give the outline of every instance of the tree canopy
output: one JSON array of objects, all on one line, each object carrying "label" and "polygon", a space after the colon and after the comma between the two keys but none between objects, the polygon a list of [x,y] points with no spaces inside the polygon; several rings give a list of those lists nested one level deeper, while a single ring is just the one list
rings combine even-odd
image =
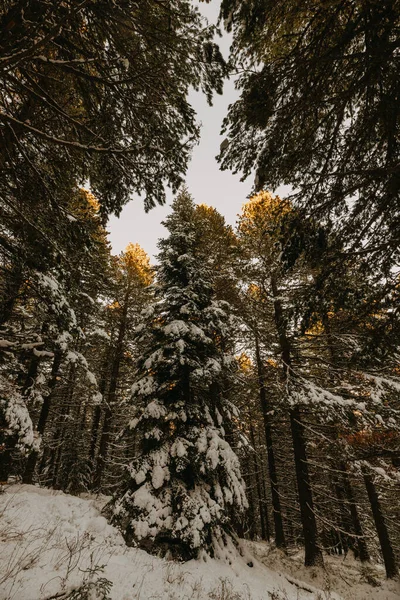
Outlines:
[{"label": "tree canopy", "polygon": [[331,223],[349,250],[366,254],[380,264],[392,265],[398,259],[400,220],[399,117],[400,79],[400,3],[395,0],[350,0],[321,2],[293,0],[223,0],[221,10],[227,29],[233,31],[232,66],[239,72],[238,87],[241,92],[240,99],[231,106],[224,125],[228,138],[220,157],[222,167],[241,171],[245,177],[255,170],[255,190],[267,186],[273,189],[284,183],[293,187],[295,198],[306,214]]},{"label": "tree canopy", "polygon": [[100,199],[102,212],[119,211],[131,192],[143,193],[147,208],[165,200],[164,183],[176,190],[182,181],[191,148],[199,134],[194,112],[186,98],[190,86],[202,90],[210,102],[213,91],[222,92],[223,60],[213,40],[213,28],[208,26],[196,7],[187,0],[163,2],[148,0],[139,3],[128,0],[116,3],[110,0],[74,2],[14,0],[3,2],[0,13],[1,53],[0,133],[2,141],[0,167],[5,175],[2,192],[8,198],[25,169],[42,192],[55,192],[58,174],[64,169],[69,171],[70,179],[89,180],[92,189]]}]

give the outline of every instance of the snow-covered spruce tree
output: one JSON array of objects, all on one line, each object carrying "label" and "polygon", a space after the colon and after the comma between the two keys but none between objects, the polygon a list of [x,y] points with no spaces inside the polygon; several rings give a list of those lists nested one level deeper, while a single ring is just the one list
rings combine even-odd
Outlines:
[{"label": "snow-covered spruce tree", "polygon": [[231,327],[227,303],[213,299],[212,273],[207,260],[207,250],[202,242],[203,232],[190,195],[184,190],[175,200],[172,213],[164,223],[171,235],[159,243],[160,251],[155,303],[148,309],[138,332],[138,342],[143,350],[137,365],[137,377],[131,393],[136,412],[130,428],[136,431],[140,451],[128,467],[129,477],[111,502],[111,520],[121,528],[128,544],[136,544],[150,552],[185,560],[197,557],[202,551],[218,556],[232,534],[232,520],[248,506],[238,459],[228,441],[232,434],[232,419],[236,409],[225,396],[226,386],[232,376],[233,362],[230,343]]}]

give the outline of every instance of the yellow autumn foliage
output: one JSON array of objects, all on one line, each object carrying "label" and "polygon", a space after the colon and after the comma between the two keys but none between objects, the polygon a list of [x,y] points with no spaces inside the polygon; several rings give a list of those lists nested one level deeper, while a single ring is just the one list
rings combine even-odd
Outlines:
[{"label": "yellow autumn foliage", "polygon": [[243,205],[239,223],[239,232],[242,234],[253,234],[261,232],[265,233],[270,229],[278,225],[283,216],[292,210],[290,202],[277,196],[273,196],[270,192],[265,190],[251,197],[249,201]]},{"label": "yellow autumn foliage", "polygon": [[87,188],[80,188],[81,197],[85,199],[87,203],[93,210],[96,214],[99,211],[100,207],[100,203],[91,191],[86,189]]},{"label": "yellow autumn foliage", "polygon": [[144,285],[151,285],[153,278],[153,272],[150,263],[150,259],[148,255],[139,244],[129,243],[126,248],[120,259],[121,266],[128,271],[130,275],[136,278]]},{"label": "yellow autumn foliage", "polygon": [[251,358],[244,352],[241,353],[241,354],[235,357],[240,371],[247,373],[248,372],[253,368],[253,364]]}]

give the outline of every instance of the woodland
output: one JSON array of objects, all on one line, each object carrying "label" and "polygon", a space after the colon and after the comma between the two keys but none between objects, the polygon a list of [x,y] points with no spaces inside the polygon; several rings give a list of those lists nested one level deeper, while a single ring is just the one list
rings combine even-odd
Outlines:
[{"label": "woodland", "polygon": [[[388,579],[397,579],[400,560],[400,304],[399,300],[400,182],[400,0],[221,0],[219,23],[207,23],[196,0],[2,0],[0,12],[0,482],[31,484],[75,495],[100,494],[109,497],[102,514],[121,531],[127,545],[179,562],[240,552],[242,539],[269,541],[285,555],[301,547],[306,567],[322,566],[327,556],[352,554],[360,564],[381,563]],[[192,197],[184,182],[192,148],[199,141],[200,127],[187,97],[191,88],[203,93],[210,104],[229,76],[235,76],[239,94],[221,125],[224,137],[218,159],[221,168],[255,180],[234,228],[215,209]],[[166,202],[166,187],[175,197],[155,266],[135,240],[118,257],[112,254],[107,237],[108,217],[119,214],[132,195],[138,193],[148,211]],[[230,56],[224,59],[218,47],[218,32],[232,33]],[[283,199],[274,192],[285,183],[293,192]]]}]

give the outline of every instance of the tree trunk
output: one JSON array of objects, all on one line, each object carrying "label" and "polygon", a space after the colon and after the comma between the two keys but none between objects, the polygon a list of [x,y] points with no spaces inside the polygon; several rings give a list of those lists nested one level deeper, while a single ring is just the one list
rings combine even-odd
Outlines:
[{"label": "tree trunk", "polygon": [[[73,401],[76,379],[76,363],[72,363],[69,368],[67,392],[60,406],[60,410],[58,420],[58,427],[53,436],[53,446],[50,453],[50,463],[47,474],[51,480],[51,485],[56,489],[62,489],[66,492],[65,482],[61,474],[61,481],[59,481],[59,473],[65,458],[65,453],[68,449],[67,446],[71,444],[70,440],[66,439],[71,421],[77,423],[72,413],[74,406]],[[75,434],[77,434],[76,428],[74,427]],[[74,435],[75,440],[79,439]]]},{"label": "tree trunk", "polygon": [[0,484],[6,484],[11,473],[12,461],[12,453],[18,441],[18,435],[6,436],[6,437],[1,434],[1,429],[3,429],[1,421],[0,422]]},{"label": "tree trunk", "polygon": [[266,393],[263,369],[258,339],[256,334],[255,344],[256,342],[256,357],[259,387],[259,395],[264,424],[264,428],[267,452],[269,476],[270,480],[274,523],[275,531],[275,543],[278,548],[286,548],[280,499],[276,466],[272,437],[272,429],[269,415],[270,407],[268,402]]},{"label": "tree trunk", "polygon": [[266,538],[269,542],[270,538],[271,534],[270,535],[271,530],[269,522],[268,510],[267,499],[267,494],[266,490],[265,477],[261,477],[262,490],[264,502],[264,518],[265,522]]},{"label": "tree trunk", "polygon": [[7,323],[10,319],[12,315],[15,303],[18,297],[24,278],[24,274],[21,265],[15,264],[4,276],[5,282],[1,289],[0,312],[0,325]]},{"label": "tree trunk", "polygon": [[[100,423],[101,419],[102,409],[101,403],[97,403],[95,407],[93,417],[92,425],[91,429],[90,448],[90,459],[93,466],[95,464],[97,444],[100,431]],[[110,348],[108,348],[106,352],[105,359],[102,370],[102,374],[100,383],[99,387],[99,391],[103,400],[105,395],[106,390],[107,378],[107,369],[108,363],[110,359],[109,354]]]},{"label": "tree trunk", "polygon": [[254,452],[252,453],[253,459],[253,466],[255,475],[257,492],[259,509],[261,530],[261,536],[263,540],[268,540],[269,542],[270,537],[269,526],[267,517],[266,512],[264,508],[263,496],[263,492],[262,488],[258,462],[256,454],[256,448],[254,430],[253,425],[250,419],[250,437]]},{"label": "tree trunk", "polygon": [[305,548],[305,566],[311,566],[322,563],[322,554],[317,544],[317,527],[314,509],[312,492],[308,467],[306,452],[306,446],[304,436],[304,428],[302,424],[300,409],[296,406],[290,412],[290,422],[293,442],[296,476],[298,489],[300,509],[304,540]]},{"label": "tree trunk", "polygon": [[387,578],[395,578],[398,572],[397,570],[394,552],[392,546],[379,499],[373,480],[372,475],[365,469],[363,469],[363,475],[366,488],[372,511],[375,524],[377,531],[385,566]]},{"label": "tree trunk", "polygon": [[[302,526],[305,549],[305,566],[312,566],[323,562],[321,551],[317,543],[317,527],[314,509],[312,491],[307,459],[306,446],[300,410],[298,405],[289,411],[291,431],[293,444],[295,468],[299,499]],[[271,278],[271,287],[273,296],[274,316],[280,347],[283,366],[283,376],[286,388],[289,380],[291,365],[291,346],[286,331],[287,326],[282,303],[280,299],[274,274]]]},{"label": "tree trunk", "polygon": [[110,438],[111,429],[112,421],[112,412],[109,405],[104,408],[104,415],[103,426],[100,441],[99,450],[93,482],[93,489],[100,490],[101,482],[108,453],[108,449]]},{"label": "tree trunk", "polygon": [[365,538],[360,519],[359,518],[358,511],[349,477],[346,466],[343,462],[341,465],[341,469],[343,473],[343,479],[345,492],[350,511],[354,533],[357,537],[357,545],[359,557],[362,562],[370,561],[370,557]]},{"label": "tree trunk", "polygon": [[250,540],[255,540],[257,532],[256,522],[257,524],[255,505],[252,482],[250,473],[243,474],[246,485],[246,493],[249,505],[247,513],[248,523],[247,531]]},{"label": "tree trunk", "polygon": [[[36,430],[42,437],[45,430],[53,396],[62,359],[62,351],[58,348],[54,354],[54,358],[52,367],[51,376],[48,386],[49,390],[43,401],[41,410]],[[28,458],[25,471],[22,478],[24,483],[30,484],[32,483],[35,469],[39,455],[37,451],[32,451]]]},{"label": "tree trunk", "polygon": [[[342,472],[343,486],[344,492],[350,511],[353,532],[357,537],[357,545],[358,555],[361,561],[364,562],[371,560],[366,543],[355,500],[346,464],[343,460],[340,464],[340,469]],[[332,335],[328,315],[326,312],[323,316],[323,325],[327,338],[327,344],[331,360],[333,364],[340,363],[340,357],[337,352],[332,340]],[[329,376],[333,387],[336,384],[330,371]],[[338,432],[336,428],[334,428],[333,433],[336,440],[338,439]]]},{"label": "tree trunk", "polygon": [[51,478],[51,487],[57,489],[61,489],[61,487],[58,483],[58,476],[62,461],[63,447],[64,443],[64,439],[62,439],[57,446],[57,447],[52,450],[50,462],[50,466],[48,472]]},{"label": "tree trunk", "polygon": [[107,400],[104,407],[104,414],[103,427],[99,447],[99,452],[93,482],[93,489],[100,489],[101,481],[105,465],[108,452],[112,422],[112,408],[115,404],[116,394],[125,336],[126,331],[129,301],[131,290],[130,284],[128,283],[124,298],[124,303],[121,318],[119,325],[118,334],[113,361],[111,369],[109,391],[108,389]]}]

